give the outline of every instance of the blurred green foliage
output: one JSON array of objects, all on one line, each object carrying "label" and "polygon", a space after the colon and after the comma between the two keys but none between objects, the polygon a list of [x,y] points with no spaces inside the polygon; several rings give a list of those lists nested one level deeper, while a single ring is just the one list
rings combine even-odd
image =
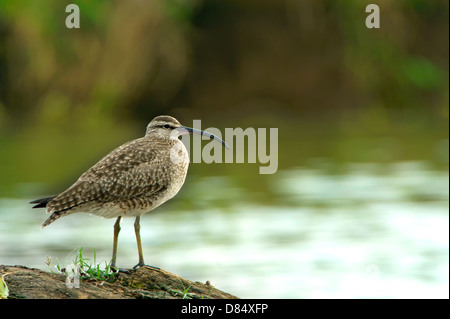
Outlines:
[{"label": "blurred green foliage", "polygon": [[[81,14],[81,29],[66,29],[65,24],[67,2],[55,0],[1,0],[0,9],[0,194],[12,195],[36,190],[22,189],[26,183],[43,182],[59,187],[64,186],[107,152],[121,143],[144,134],[146,124],[157,114],[172,114],[188,126],[193,119],[202,119],[204,127],[279,127],[279,169],[308,164],[315,159],[328,158],[335,162],[426,160],[448,168],[448,41],[449,2],[444,0],[322,1],[309,0],[261,1],[251,0],[77,1]],[[256,164],[212,164],[208,165],[192,165],[193,174],[228,174],[256,189],[269,187],[270,177],[257,176]],[[381,29],[365,28],[365,5],[377,2],[381,12]],[[267,177],[267,183],[254,182]]]}]

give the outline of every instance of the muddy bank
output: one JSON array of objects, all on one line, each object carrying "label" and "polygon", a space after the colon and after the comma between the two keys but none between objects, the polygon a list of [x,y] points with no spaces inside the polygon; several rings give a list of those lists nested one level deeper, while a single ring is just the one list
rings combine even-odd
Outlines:
[{"label": "muddy bank", "polygon": [[140,299],[144,298],[157,299],[237,299],[237,297],[217,289],[208,283],[193,282],[171,273],[163,270],[144,267],[134,270],[129,270],[129,273],[118,273],[111,282],[94,279],[83,279],[78,281],[63,274],[49,273],[38,269],[21,266],[8,266],[0,265],[0,276],[6,284],[8,292],[7,297],[11,299]]}]

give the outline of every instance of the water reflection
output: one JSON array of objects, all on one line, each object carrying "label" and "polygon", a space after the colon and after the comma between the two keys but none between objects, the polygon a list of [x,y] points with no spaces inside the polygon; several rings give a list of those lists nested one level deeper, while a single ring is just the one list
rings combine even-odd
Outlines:
[{"label": "water reflection", "polygon": [[[370,298],[374,297],[401,298],[448,298],[449,187],[447,171],[432,171],[423,163],[402,163],[389,165],[353,165],[343,174],[328,174],[319,169],[299,169],[279,172],[271,182],[275,205],[263,205],[256,202],[245,202],[244,190],[237,187],[226,177],[197,178],[190,181],[189,188],[181,192],[174,203],[165,205],[152,214],[144,215],[141,221],[141,233],[147,262],[195,281],[211,281],[218,288],[245,298]],[[114,221],[83,214],[71,215],[41,231],[40,225],[45,218],[43,211],[30,210],[27,199],[0,199],[0,264],[19,264],[47,269],[44,263],[47,255],[63,264],[70,264],[75,248],[83,246],[87,255],[92,257],[94,247],[98,260],[109,260],[112,247],[112,226]],[[131,268],[138,261],[132,219],[125,219],[119,239],[118,265]],[[196,203],[183,208],[180,202]],[[223,201],[228,205],[213,205]]]}]

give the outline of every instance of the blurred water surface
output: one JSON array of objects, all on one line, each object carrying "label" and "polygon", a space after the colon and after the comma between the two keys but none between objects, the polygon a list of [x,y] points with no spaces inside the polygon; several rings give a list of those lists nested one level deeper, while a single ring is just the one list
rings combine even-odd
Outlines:
[{"label": "blurred water surface", "polygon": [[[281,171],[273,176],[272,191],[277,199],[270,205],[245,200],[245,189],[234,187],[233,181],[226,177],[199,177],[189,181],[175,199],[141,219],[141,232],[146,262],[195,281],[211,281],[217,288],[244,298],[449,298],[449,197],[448,170],[434,170],[424,162],[404,162],[393,164],[354,164],[341,174],[329,174],[322,170],[300,168]],[[40,225],[46,217],[43,210],[31,210],[28,201],[33,198],[2,198],[0,202],[0,264],[18,264],[49,270],[45,263],[49,255],[54,266],[57,260],[61,265],[71,264],[76,247],[84,247],[86,257],[93,258],[94,248],[97,261],[109,261],[112,247],[112,227],[115,220],[106,220],[85,214],[70,215],[41,230]],[[131,267],[138,261],[132,219],[124,219],[119,240],[118,264],[122,267]],[[228,205],[213,205],[222,198]],[[183,207],[185,201],[198,203]]]}]

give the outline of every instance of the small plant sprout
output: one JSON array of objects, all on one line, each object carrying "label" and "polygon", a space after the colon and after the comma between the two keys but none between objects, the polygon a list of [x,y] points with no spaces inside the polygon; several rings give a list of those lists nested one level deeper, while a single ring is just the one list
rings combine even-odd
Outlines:
[{"label": "small plant sprout", "polygon": [[[76,250],[75,256],[71,264],[66,267],[62,267],[58,261],[55,267],[58,273],[62,273],[66,275],[74,275],[72,274],[67,274],[67,270],[69,269],[73,272],[77,272],[81,279],[93,279],[107,281],[114,281],[116,276],[117,272],[111,265],[111,260],[109,263],[105,261],[103,266],[97,262],[95,248],[94,253],[93,263],[91,263],[91,259],[87,258],[83,255],[83,247]],[[47,261],[44,263],[51,269],[51,258],[47,256]]]}]

